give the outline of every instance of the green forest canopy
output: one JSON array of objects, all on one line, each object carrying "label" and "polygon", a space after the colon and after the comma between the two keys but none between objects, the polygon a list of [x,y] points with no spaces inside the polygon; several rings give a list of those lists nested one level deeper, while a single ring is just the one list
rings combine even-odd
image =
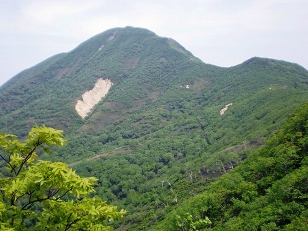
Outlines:
[{"label": "green forest canopy", "polygon": [[[169,214],[164,220],[151,230],[271,230],[307,230],[308,224],[308,188],[307,184],[308,174],[308,104],[306,104],[293,113],[290,117],[287,122],[280,131],[267,141],[264,147],[249,156],[246,160],[233,170],[226,174],[210,185],[200,194],[190,199]],[[193,225],[196,229],[191,228]]]}]

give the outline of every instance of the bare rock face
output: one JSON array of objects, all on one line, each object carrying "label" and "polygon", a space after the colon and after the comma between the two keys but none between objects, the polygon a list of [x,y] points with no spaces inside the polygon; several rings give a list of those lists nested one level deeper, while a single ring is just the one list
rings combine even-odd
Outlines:
[{"label": "bare rock face", "polygon": [[113,84],[110,80],[111,79],[105,79],[99,78],[95,84],[94,88],[91,90],[85,92],[82,96],[82,100],[78,100],[75,109],[79,115],[83,118],[84,118],[90,113],[92,108],[98,103],[102,100],[102,98],[106,95]]}]

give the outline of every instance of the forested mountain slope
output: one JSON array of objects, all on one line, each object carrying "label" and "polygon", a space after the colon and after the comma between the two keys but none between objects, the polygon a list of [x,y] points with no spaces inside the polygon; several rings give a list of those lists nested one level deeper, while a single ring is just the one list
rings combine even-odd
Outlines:
[{"label": "forested mountain slope", "polygon": [[307,202],[308,192],[307,182],[308,174],[308,136],[307,132],[308,126],[308,104],[305,104],[293,113],[281,130],[267,141],[264,147],[253,153],[242,163],[230,172],[224,175],[218,180],[210,185],[200,194],[190,199],[176,209],[160,224],[151,230],[272,230],[307,230],[308,224],[308,200]]},{"label": "forested mountain slope", "polygon": [[[222,68],[204,63],[172,39],[160,37],[145,29],[127,27],[110,29],[89,39],[70,52],[56,55],[18,74],[0,88],[0,128],[3,133],[13,133],[22,138],[34,124],[42,124],[63,130],[68,142],[65,148],[53,150],[53,155],[41,157],[67,162],[83,176],[96,176],[99,180],[96,191],[105,200],[127,210],[125,220],[118,225],[118,230],[141,230],[157,223],[173,210],[195,195],[201,193],[210,182],[232,169],[240,163],[252,152],[263,145],[265,140],[285,123],[287,116],[299,106],[308,101],[308,72],[299,65],[282,61],[254,57],[234,67]],[[82,99],[84,93],[91,90],[99,79],[108,80],[113,84],[107,94],[84,119],[79,116],[75,109],[77,102]],[[228,108],[223,115],[219,113],[227,104]]]},{"label": "forested mountain slope", "polygon": [[[99,78],[111,80],[114,86],[108,96],[108,108],[119,111],[117,115],[122,114],[127,108],[134,109],[139,107],[147,99],[156,95],[161,91],[177,84],[190,84],[196,79],[207,76],[213,68],[209,65],[205,65],[173,40],[159,37],[152,32],[144,29],[129,28],[116,28],[97,35],[80,45],[72,51],[64,54],[57,55],[37,65],[22,72],[3,85],[0,92],[1,106],[1,126],[17,132],[22,132],[33,123],[47,122],[51,125],[60,127],[66,131],[78,130],[83,121],[75,111],[74,106],[84,92],[91,89]],[[115,119],[111,118],[105,118],[104,122]],[[191,72],[198,71],[197,75]]]}]

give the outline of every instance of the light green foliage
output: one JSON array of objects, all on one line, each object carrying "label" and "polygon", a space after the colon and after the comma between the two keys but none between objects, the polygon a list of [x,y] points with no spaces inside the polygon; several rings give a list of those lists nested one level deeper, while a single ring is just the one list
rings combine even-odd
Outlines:
[{"label": "light green foliage", "polygon": [[1,230],[107,230],[112,230],[108,223],[114,219],[125,214],[124,210],[118,212],[116,207],[107,204],[97,197],[90,198],[88,195],[94,191],[93,187],[97,180],[93,177],[83,178],[78,175],[64,163],[38,160],[38,153],[45,152],[49,153],[52,146],[63,146],[66,142],[62,137],[62,131],[57,130],[44,126],[35,126],[30,132],[25,142],[20,142],[15,136],[8,134],[0,134],[0,156],[3,162],[5,162],[7,170],[0,179],[0,190],[1,194],[0,203],[0,222]]},{"label": "light green foliage", "polygon": [[187,213],[182,217],[178,215],[176,217],[176,226],[182,231],[193,231],[204,230],[204,228],[208,228],[211,223],[211,221],[206,217],[203,219],[194,219],[194,217],[192,214],[188,213]]}]

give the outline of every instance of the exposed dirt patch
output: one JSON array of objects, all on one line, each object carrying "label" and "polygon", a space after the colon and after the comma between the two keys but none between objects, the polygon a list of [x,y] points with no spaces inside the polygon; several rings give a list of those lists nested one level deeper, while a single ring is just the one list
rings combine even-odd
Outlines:
[{"label": "exposed dirt patch", "polygon": [[117,32],[118,31],[114,31],[114,32],[110,34],[110,35],[107,39],[107,41],[109,41],[113,39]]},{"label": "exposed dirt patch", "polygon": [[75,109],[79,115],[83,118],[84,118],[90,113],[92,108],[98,103],[102,100],[102,98],[106,95],[113,84],[110,80],[111,79],[105,79],[99,78],[101,79],[98,79],[93,89],[89,91],[86,91],[82,96],[82,100],[78,100]]},{"label": "exposed dirt patch", "polygon": [[224,108],[220,110],[220,115],[222,115],[227,111],[228,107],[232,105],[232,103],[228,104],[224,107]]}]

